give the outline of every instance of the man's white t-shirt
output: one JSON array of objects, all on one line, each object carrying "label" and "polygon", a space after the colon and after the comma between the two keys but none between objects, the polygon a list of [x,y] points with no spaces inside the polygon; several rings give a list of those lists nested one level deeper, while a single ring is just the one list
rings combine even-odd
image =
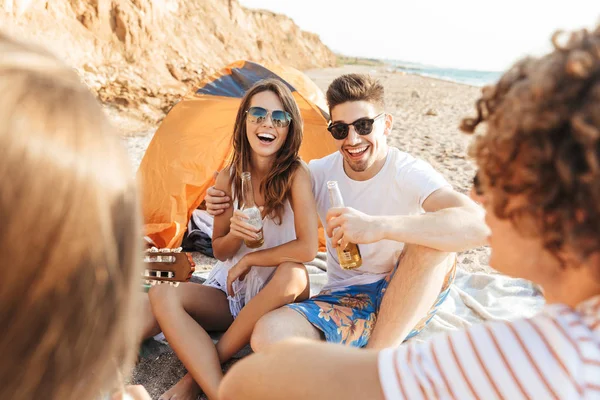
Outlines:
[{"label": "man's white t-shirt", "polygon": [[[422,204],[431,193],[443,187],[450,187],[449,183],[429,164],[395,148],[390,146],[384,166],[374,177],[366,181],[356,181],[349,178],[344,171],[342,155],[338,152],[317,160],[310,161],[309,168],[311,172],[313,192],[316,200],[318,213],[322,224],[326,227],[326,215],[330,206],[327,181],[337,181],[345,206],[353,208],[366,214],[375,216],[408,215],[423,214]],[[340,267],[336,250],[332,247],[331,240],[326,234],[327,250],[327,266],[328,282],[324,289],[338,289],[349,286],[373,283],[385,277],[394,267],[405,244],[396,241],[384,240],[371,244],[360,244],[359,249],[362,256],[362,266],[354,270],[345,270]]]}]

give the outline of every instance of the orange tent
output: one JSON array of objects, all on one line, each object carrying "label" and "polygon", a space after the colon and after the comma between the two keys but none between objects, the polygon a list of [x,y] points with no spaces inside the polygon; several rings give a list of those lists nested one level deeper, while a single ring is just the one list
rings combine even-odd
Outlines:
[{"label": "orange tent", "polygon": [[[336,151],[334,142],[326,128],[329,117],[323,93],[308,77],[299,71],[289,67],[278,65],[265,66],[246,61],[238,61],[222,69],[202,82],[200,87],[186,95],[168,114],[160,125],[147,149],[138,171],[138,179],[141,185],[143,214],[146,234],[158,247],[176,247],[180,245],[192,212],[201,204],[208,188],[214,184],[214,172],[223,169],[231,155],[231,137],[237,110],[244,93],[257,81],[267,78],[278,78],[289,86],[298,104],[304,120],[304,138],[299,154],[305,162],[328,155]],[[324,247],[322,227],[320,233],[321,246]]]}]

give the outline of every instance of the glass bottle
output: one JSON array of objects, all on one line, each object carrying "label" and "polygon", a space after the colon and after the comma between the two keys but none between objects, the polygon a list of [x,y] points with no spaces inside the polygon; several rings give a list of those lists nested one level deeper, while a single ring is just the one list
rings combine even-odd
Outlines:
[{"label": "glass bottle", "polygon": [[246,246],[253,249],[261,247],[264,243],[262,218],[261,213],[255,202],[253,189],[250,172],[242,172],[242,182],[241,189],[242,193],[240,210],[249,217],[247,223],[255,227],[260,229],[258,233],[259,237],[258,239],[251,241],[243,240]]},{"label": "glass bottle", "polygon": [[[358,245],[349,242],[343,250],[339,244],[336,248],[340,265],[344,269],[354,269],[359,268],[362,264],[362,259]],[[330,208],[337,207],[344,207],[343,200],[338,185],[337,181],[327,181],[327,187],[329,192]]]}]

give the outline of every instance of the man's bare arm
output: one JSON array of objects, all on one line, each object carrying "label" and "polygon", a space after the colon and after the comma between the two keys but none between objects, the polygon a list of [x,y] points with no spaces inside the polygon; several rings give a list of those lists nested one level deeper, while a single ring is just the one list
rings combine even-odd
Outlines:
[{"label": "man's bare arm", "polygon": [[344,246],[348,242],[359,243],[371,243],[385,239],[398,241],[406,244],[397,272],[392,279],[385,293],[374,330],[369,340],[368,348],[382,348],[399,345],[416,325],[427,313],[435,302],[440,292],[447,274],[454,260],[456,252],[484,244],[488,231],[485,225],[483,210],[467,197],[447,188],[442,188],[430,195],[423,204],[425,214],[410,216],[370,216],[350,208],[338,208],[329,211],[327,229],[334,245],[340,240],[340,245]]},{"label": "man's bare arm", "polygon": [[[347,242],[358,243],[371,243],[385,239],[424,246],[446,252],[457,252],[462,251],[485,244],[489,229],[485,226],[483,209],[466,196],[447,188],[442,188],[431,194],[423,203],[424,214],[416,215],[372,216],[367,215],[350,208],[338,208],[329,210],[327,218],[328,222],[327,230],[334,244],[341,240],[340,244],[344,247]],[[341,227],[334,235],[334,229]]]},{"label": "man's bare arm", "polygon": [[383,223],[386,239],[415,244],[447,252],[459,252],[480,246],[485,244],[488,233],[484,220],[484,210],[466,196],[448,188],[442,188],[431,194],[423,203],[424,214],[412,216],[398,216],[386,219]]}]

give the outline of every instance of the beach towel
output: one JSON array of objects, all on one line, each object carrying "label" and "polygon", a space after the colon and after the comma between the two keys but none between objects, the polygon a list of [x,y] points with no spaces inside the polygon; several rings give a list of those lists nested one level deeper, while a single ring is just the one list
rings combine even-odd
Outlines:
[{"label": "beach towel", "polygon": [[[463,329],[473,324],[496,320],[510,320],[530,317],[537,313],[543,306],[545,301],[538,286],[531,282],[520,278],[514,278],[498,273],[489,274],[480,272],[475,273],[466,271],[459,266],[454,283],[446,299],[439,307],[437,313],[422,332],[404,343],[426,341],[436,334]],[[307,265],[311,287],[311,296],[319,292],[326,282],[326,253],[319,253],[314,261]]]},{"label": "beach towel", "polygon": [[[543,306],[545,301],[538,286],[527,280],[509,277],[498,273],[489,274],[479,272],[475,273],[465,271],[459,264],[454,282],[446,299],[440,306],[436,314],[421,333],[405,342],[423,342],[438,334],[463,329],[473,324],[496,320],[510,320],[530,317],[537,313]],[[309,275],[311,296],[317,294],[325,284],[327,280],[326,269],[326,253],[320,252],[312,262],[306,264]],[[195,280],[201,281],[207,277],[209,272],[194,273]],[[248,354],[251,350],[247,346],[234,357],[238,358]],[[216,343],[221,334],[217,334],[213,338]]]}]

